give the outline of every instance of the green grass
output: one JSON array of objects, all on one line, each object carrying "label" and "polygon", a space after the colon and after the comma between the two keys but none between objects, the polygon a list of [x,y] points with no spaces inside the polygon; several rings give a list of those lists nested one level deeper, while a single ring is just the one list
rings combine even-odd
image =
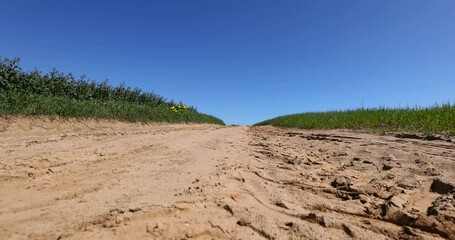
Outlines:
[{"label": "green grass", "polygon": [[99,82],[88,80],[84,76],[77,80],[70,74],[64,74],[54,69],[50,73],[44,74],[36,70],[32,72],[25,72],[18,65],[19,59],[0,59],[0,115],[44,115],[66,117],[115,119],[129,121],[183,123],[207,123],[225,125],[222,120],[210,115],[199,113],[195,108],[191,107],[183,111],[174,112],[170,107],[177,104],[172,101],[167,101],[162,97],[150,92],[144,92],[140,89],[127,87],[123,84],[116,87],[111,86],[107,81]]},{"label": "green grass", "polygon": [[449,104],[437,105],[426,108],[421,107],[392,109],[386,108],[361,109],[341,111],[317,112],[297,114],[282,116],[261,122],[256,124],[257,126],[264,125],[271,125],[279,127],[292,127],[308,129],[347,129],[364,130],[378,132],[403,132],[429,134],[440,134],[448,136],[455,136],[455,104]]}]

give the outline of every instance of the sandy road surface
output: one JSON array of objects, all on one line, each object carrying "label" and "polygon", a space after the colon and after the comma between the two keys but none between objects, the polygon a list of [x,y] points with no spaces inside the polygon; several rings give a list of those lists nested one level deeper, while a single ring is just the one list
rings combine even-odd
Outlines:
[{"label": "sandy road surface", "polygon": [[455,143],[438,140],[431,141],[339,131],[312,131],[280,129],[269,127],[222,127],[211,125],[148,125],[101,121],[90,121],[2,118],[0,122],[0,239],[191,239],[426,239],[455,238]]}]

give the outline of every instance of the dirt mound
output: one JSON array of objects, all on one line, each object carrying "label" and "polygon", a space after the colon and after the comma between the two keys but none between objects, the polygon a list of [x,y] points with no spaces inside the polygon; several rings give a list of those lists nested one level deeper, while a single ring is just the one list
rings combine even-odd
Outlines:
[{"label": "dirt mound", "polygon": [[269,127],[223,127],[212,125],[189,125],[135,124],[111,121],[35,118],[1,118],[0,124],[0,239],[91,239],[95,238],[218,239],[431,239],[445,238],[455,239],[455,143],[437,140],[413,139],[339,131],[313,131],[281,129]]}]

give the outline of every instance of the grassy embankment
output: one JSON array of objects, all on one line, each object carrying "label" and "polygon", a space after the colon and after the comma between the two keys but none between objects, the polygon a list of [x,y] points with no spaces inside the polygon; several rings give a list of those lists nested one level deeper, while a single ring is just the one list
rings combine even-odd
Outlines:
[{"label": "grassy embankment", "polygon": [[123,84],[115,87],[110,85],[107,81],[97,82],[82,77],[77,80],[72,74],[65,74],[55,70],[45,74],[37,70],[30,72],[23,71],[19,65],[19,59],[0,59],[0,114],[19,115],[44,115],[66,117],[116,119],[130,121],[182,123],[186,122],[219,124],[224,125],[223,121],[215,117],[197,112],[196,108],[186,106],[182,104],[177,104],[172,101],[167,101],[162,97],[150,92],[143,92],[138,88],[127,87]]},{"label": "grassy embankment", "polygon": [[397,108],[399,109],[385,108],[361,109],[342,111],[318,112],[297,114],[282,116],[258,123],[255,125],[271,125],[281,127],[294,127],[308,129],[348,129],[363,130],[377,132],[399,132],[429,134],[439,134],[449,136],[455,136],[455,104],[449,104],[437,105],[431,107]]}]

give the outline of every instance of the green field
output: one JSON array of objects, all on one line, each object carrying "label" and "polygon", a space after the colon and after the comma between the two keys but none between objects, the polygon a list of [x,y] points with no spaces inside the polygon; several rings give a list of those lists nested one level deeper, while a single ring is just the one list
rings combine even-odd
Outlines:
[{"label": "green field", "polygon": [[350,129],[371,131],[378,132],[400,132],[430,134],[440,134],[448,136],[455,136],[455,105],[448,102],[447,104],[437,105],[425,108],[421,107],[391,109],[393,108],[384,108],[362,109],[339,111],[305,113],[282,116],[258,123],[255,125],[271,125],[279,127],[292,127],[308,129]]},{"label": "green field", "polygon": [[[128,87],[123,84],[116,86],[111,86],[107,81],[99,82],[90,80],[83,76],[77,79],[71,74],[65,74],[54,69],[50,72],[45,74],[37,70],[26,72],[19,65],[19,59],[12,59],[0,58],[0,115],[44,115],[66,117],[116,119],[130,121],[184,123],[188,122],[199,123],[208,123],[224,125],[222,120],[213,116],[201,113],[192,107],[187,107],[183,104],[167,101],[161,96],[135,88]],[[404,132],[455,136],[455,105],[450,103],[428,107],[398,108],[399,109],[387,108],[359,109],[353,110],[305,113],[282,116],[261,122],[255,125],[271,125],[279,127],[293,127],[309,129],[347,129],[364,130],[378,132]]]},{"label": "green field", "polygon": [[0,58],[0,115],[43,115],[67,117],[116,119],[130,121],[184,123],[188,122],[199,123],[225,124],[221,119],[206,114],[200,113],[193,107],[187,107],[182,103],[176,103],[172,101],[167,101],[162,97],[150,92],[144,92],[140,89],[128,87],[123,84],[119,86],[111,86],[108,81],[98,82],[82,77],[77,79],[71,74],[65,74],[54,69],[50,72],[45,74],[37,70],[26,72],[19,65],[19,59]]}]

